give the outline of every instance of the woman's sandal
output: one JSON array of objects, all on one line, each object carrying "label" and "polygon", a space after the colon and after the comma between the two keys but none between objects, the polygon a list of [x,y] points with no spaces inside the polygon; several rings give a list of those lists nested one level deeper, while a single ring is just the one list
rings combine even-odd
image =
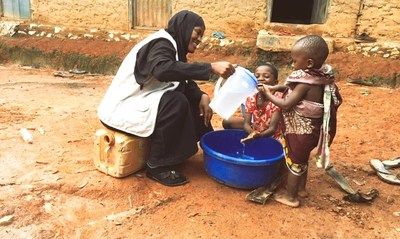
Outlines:
[{"label": "woman's sandal", "polygon": [[159,170],[155,169],[151,169],[147,168],[146,175],[148,177],[166,186],[179,186],[188,183],[187,179],[184,175],[177,172],[169,169],[165,171],[157,172]]}]

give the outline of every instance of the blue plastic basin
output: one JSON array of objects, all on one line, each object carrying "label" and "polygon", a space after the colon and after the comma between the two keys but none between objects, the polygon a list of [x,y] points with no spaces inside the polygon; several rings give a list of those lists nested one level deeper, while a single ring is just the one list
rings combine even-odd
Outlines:
[{"label": "blue plastic basin", "polygon": [[266,185],[271,182],[276,177],[281,164],[280,161],[284,157],[283,150],[281,143],[273,138],[259,138],[248,142],[244,144],[240,143],[240,139],[244,138],[248,135],[244,130],[228,129],[210,132],[206,134],[201,138],[200,145],[203,150],[205,169],[209,175],[219,182],[232,187],[250,189]]}]

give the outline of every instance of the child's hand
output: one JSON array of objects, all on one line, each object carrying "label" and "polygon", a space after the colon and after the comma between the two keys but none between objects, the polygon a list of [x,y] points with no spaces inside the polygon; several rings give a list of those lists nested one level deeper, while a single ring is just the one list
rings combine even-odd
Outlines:
[{"label": "child's hand", "polygon": [[259,87],[259,92],[263,94],[268,100],[268,95],[271,94],[273,94],[272,90],[271,92],[271,87],[273,86],[265,85],[261,86],[263,87]]},{"label": "child's hand", "polygon": [[253,139],[263,137],[263,134],[260,132],[255,132],[253,136]]},{"label": "child's hand", "polygon": [[271,94],[275,94],[276,91],[278,91],[280,86],[276,85],[272,85],[274,86],[268,86],[269,90],[271,93]]},{"label": "child's hand", "polygon": [[240,140],[241,143],[244,143],[254,139],[254,135],[258,133],[255,131],[254,131],[250,133],[247,137]]},{"label": "child's hand", "polygon": [[264,89],[266,93],[273,94],[273,93],[275,90],[274,91],[274,86],[264,85],[263,89]]}]

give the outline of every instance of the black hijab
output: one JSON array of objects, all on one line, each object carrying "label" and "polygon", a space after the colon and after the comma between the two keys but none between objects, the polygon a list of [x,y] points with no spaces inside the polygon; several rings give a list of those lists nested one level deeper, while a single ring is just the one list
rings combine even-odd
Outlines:
[{"label": "black hijab", "polygon": [[[203,26],[205,29],[205,25],[203,20],[200,16],[195,13],[185,10],[183,10],[174,15],[170,20],[168,24],[168,28],[164,29],[173,37],[177,44],[178,56],[179,61],[187,62],[186,56],[188,52],[188,47],[194,27],[197,26]],[[163,59],[159,57],[155,58],[153,57],[150,61],[148,58],[150,50],[154,47],[154,45],[157,40],[154,40],[149,43],[143,46],[139,51],[137,55],[136,63],[134,73],[137,82],[142,88],[146,80],[151,73],[153,68]]]},{"label": "black hijab", "polygon": [[200,16],[193,12],[187,10],[183,10],[174,15],[168,22],[168,26],[166,30],[174,39],[177,43],[178,55],[180,61],[186,62],[187,60],[186,56],[188,52],[188,47],[193,30],[195,26],[200,26],[205,28],[205,24],[203,20]]}]

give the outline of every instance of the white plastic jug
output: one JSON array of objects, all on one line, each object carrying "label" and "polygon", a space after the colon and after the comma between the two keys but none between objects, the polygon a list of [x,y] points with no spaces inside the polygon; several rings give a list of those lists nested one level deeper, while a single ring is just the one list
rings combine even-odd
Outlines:
[{"label": "white plastic jug", "polygon": [[228,119],[237,110],[241,103],[245,101],[247,97],[252,95],[258,92],[257,87],[258,82],[254,75],[249,71],[242,67],[239,66],[235,68],[235,73],[229,77],[221,88],[219,88],[222,81],[218,80],[214,93],[218,92],[214,97],[209,106],[219,115],[224,119]]}]

